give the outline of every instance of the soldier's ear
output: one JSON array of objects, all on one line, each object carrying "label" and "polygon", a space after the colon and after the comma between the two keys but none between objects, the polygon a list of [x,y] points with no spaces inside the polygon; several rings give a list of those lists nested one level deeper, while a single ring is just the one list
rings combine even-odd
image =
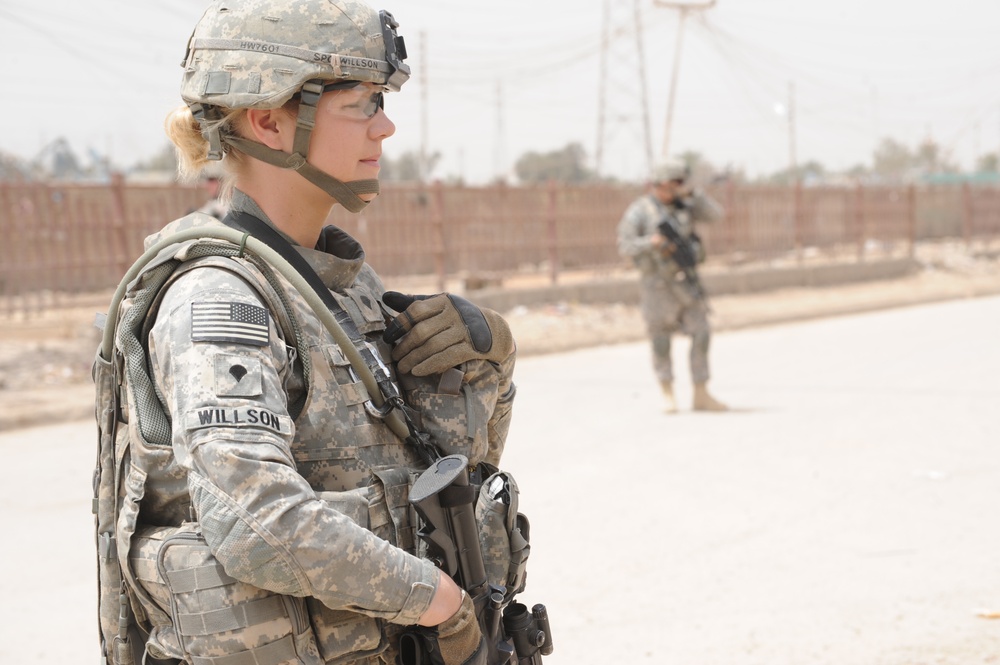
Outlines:
[{"label": "soldier's ear", "polygon": [[293,144],[295,125],[294,119],[283,109],[248,109],[246,113],[246,125],[252,139],[273,149],[285,152],[290,152]]}]

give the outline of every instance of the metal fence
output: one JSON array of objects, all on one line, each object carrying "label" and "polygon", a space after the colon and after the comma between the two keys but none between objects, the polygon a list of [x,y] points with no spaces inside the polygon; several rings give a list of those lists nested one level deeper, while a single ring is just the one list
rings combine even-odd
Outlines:
[{"label": "metal fence", "polygon": [[[329,220],[362,241],[371,264],[385,277],[425,276],[443,287],[447,280],[461,279],[468,288],[528,274],[553,283],[572,271],[614,271],[625,266],[616,249],[616,227],[624,209],[641,191],[639,187],[546,185],[522,187],[495,186],[483,188],[437,185],[426,187],[388,183],[377,200],[357,216],[336,207]],[[706,190],[727,209],[725,219],[702,230],[713,263],[729,264],[829,256],[841,260],[862,260],[873,255],[912,253],[916,241],[952,237],[967,240],[1000,237],[1000,188],[978,186],[840,187],[787,187],[723,184]],[[118,178],[109,185],[57,183],[0,183],[0,313],[28,313],[72,301],[74,295],[112,288],[142,248],[143,237],[202,204],[206,196],[199,187],[127,184]]]}]

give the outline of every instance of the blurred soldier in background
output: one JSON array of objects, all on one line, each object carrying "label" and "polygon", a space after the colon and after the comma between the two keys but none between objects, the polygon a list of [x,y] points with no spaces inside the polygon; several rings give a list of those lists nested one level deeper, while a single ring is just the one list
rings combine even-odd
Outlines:
[{"label": "blurred soldier in background", "polygon": [[640,271],[641,308],[651,338],[654,368],[666,400],[666,410],[674,414],[677,410],[673,386],[673,372],[671,356],[671,336],[679,331],[691,336],[690,369],[694,386],[693,410],[702,411],[726,411],[727,406],[713,397],[706,386],[710,376],[708,357],[710,337],[707,300],[699,280],[696,265],[705,259],[700,237],[694,231],[694,223],[715,221],[723,215],[721,205],[689,185],[690,170],[682,160],[668,159],[655,167],[651,180],[651,192],[635,200],[625,211],[618,228],[618,248],[621,255],[632,259]]},{"label": "blurred soldier in background", "polygon": [[199,208],[194,211],[204,213],[212,216],[219,220],[224,219],[228,213],[228,204],[222,200],[222,195],[223,183],[218,171],[221,170],[216,168],[202,175],[202,181],[206,192],[210,198]]}]

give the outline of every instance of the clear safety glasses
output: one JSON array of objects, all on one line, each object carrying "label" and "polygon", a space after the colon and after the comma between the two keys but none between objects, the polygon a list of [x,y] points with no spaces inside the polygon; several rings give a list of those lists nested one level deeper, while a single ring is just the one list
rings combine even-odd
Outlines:
[{"label": "clear safety glasses", "polygon": [[384,99],[383,90],[355,81],[341,81],[327,84],[323,86],[323,92],[339,91],[340,93],[329,108],[336,114],[353,119],[364,120],[372,118],[379,110],[384,108]]}]

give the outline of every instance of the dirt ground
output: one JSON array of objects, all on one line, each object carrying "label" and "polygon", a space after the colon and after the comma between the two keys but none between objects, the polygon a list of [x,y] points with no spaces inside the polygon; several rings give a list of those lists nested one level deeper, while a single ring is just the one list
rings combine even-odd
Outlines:
[{"label": "dirt ground", "polygon": [[[93,324],[96,312],[105,311],[109,293],[79,297],[72,305],[49,310],[27,317],[0,317],[0,430],[88,417],[93,413],[90,370],[100,334]],[[905,278],[822,288],[788,288],[760,293],[716,296],[711,298],[713,329],[721,331],[937,301],[1000,294],[1000,259],[994,251],[968,251],[963,245],[951,243],[920,247],[916,255],[923,269]],[[643,340],[645,333],[638,307],[630,304],[584,305],[572,302],[557,302],[537,307],[517,307],[506,313],[522,356],[561,352],[591,346]]]}]

